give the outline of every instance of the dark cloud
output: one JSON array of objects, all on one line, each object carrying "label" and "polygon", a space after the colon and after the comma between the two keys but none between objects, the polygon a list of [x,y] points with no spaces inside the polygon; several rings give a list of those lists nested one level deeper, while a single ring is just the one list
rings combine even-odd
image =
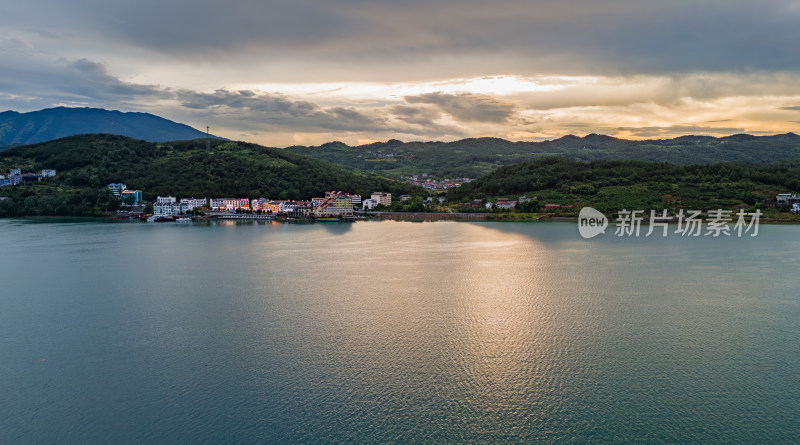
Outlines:
[{"label": "dark cloud", "polygon": [[410,124],[414,124],[426,126],[431,125],[443,115],[439,110],[430,107],[410,106],[398,105],[390,108],[389,112],[399,120],[406,122]]},{"label": "dark cloud", "polygon": [[125,82],[110,74],[107,67],[103,64],[84,59],[80,59],[67,64],[66,78],[74,82],[69,91],[87,98],[106,100],[116,97],[128,99],[144,96],[162,96],[166,93],[162,88],[151,85],[143,85]]},{"label": "dark cloud", "polygon": [[466,93],[462,94],[447,94],[436,92],[413,96],[407,96],[403,99],[412,104],[429,104],[437,106],[443,111],[464,122],[483,122],[500,123],[508,120],[515,111],[515,106],[511,103],[498,98],[487,95]]},{"label": "dark cloud", "polygon": [[169,97],[170,93],[167,89],[154,85],[145,85],[126,82],[111,74],[106,65],[86,59],[68,60],[63,59],[53,62],[27,57],[25,51],[6,51],[3,58],[3,73],[0,77],[0,94],[17,99],[9,102],[20,104],[22,109],[37,109],[59,104],[69,104],[112,107],[123,107],[147,98],[156,99]]},{"label": "dark cloud", "polygon": [[786,107],[781,107],[780,109],[784,110],[795,111],[800,111],[800,106],[788,106]]},{"label": "dark cloud", "polygon": [[370,116],[354,108],[340,107],[330,107],[326,108],[312,102],[293,100],[282,95],[263,93],[250,90],[233,91],[218,90],[213,93],[206,93],[183,90],[176,93],[176,98],[183,106],[193,109],[204,109],[222,113],[234,114],[251,121],[257,121],[269,126],[281,126],[306,131],[330,130],[347,131],[377,131],[385,128],[386,122],[384,117]]},{"label": "dark cloud", "polygon": [[[312,76],[358,80],[383,80],[399,75],[418,78],[472,76],[488,73],[647,73],[757,69],[800,70],[800,7],[795,0],[637,0],[575,0],[567,2],[518,0],[411,0],[400,2],[391,0],[271,1],[241,0],[225,2],[206,0],[145,0],[134,2],[32,0],[4,6],[0,27],[63,36],[65,45],[86,45],[87,41],[107,42],[113,48],[142,49],[184,61],[218,63],[238,62],[246,66],[273,66],[271,75],[279,78]],[[313,68],[313,72],[294,70],[298,67]]]}]

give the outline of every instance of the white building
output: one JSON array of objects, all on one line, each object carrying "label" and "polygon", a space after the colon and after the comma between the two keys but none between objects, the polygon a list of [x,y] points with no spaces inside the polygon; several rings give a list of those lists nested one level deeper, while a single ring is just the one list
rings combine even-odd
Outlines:
[{"label": "white building", "polygon": [[349,195],[351,199],[352,203],[354,207],[360,207],[362,203],[362,199],[361,195]]},{"label": "white building", "polygon": [[41,171],[41,177],[55,177],[56,175],[56,170],[52,169],[44,169],[42,170]]},{"label": "white building", "polygon": [[156,202],[153,206],[153,215],[158,216],[170,216],[179,215],[185,212],[181,212],[181,205],[176,203],[162,203]]},{"label": "white building", "polygon": [[188,198],[184,198],[180,200],[180,204],[181,208],[190,211],[197,208],[198,209],[207,205],[207,199],[203,198],[202,199]]},{"label": "white building", "polygon": [[377,201],[373,199],[366,199],[362,201],[362,208],[365,210],[371,210],[378,206],[378,201]]},{"label": "white building", "polygon": [[10,177],[12,175],[20,175],[22,174],[21,169],[10,169],[9,173]]},{"label": "white building", "polygon": [[224,206],[224,199],[222,198],[212,198],[210,201],[209,207],[214,210],[219,210],[223,208]]},{"label": "white building", "polygon": [[794,213],[800,213],[800,203],[794,203],[792,206],[791,212]]},{"label": "white building", "polygon": [[112,184],[108,184],[108,188],[111,193],[116,197],[118,198],[122,195],[121,194],[122,191],[127,189],[126,185],[122,183],[110,183]]},{"label": "white building", "polygon": [[282,213],[286,213],[291,212],[295,210],[296,204],[294,201],[279,201],[279,212]]},{"label": "white building", "polygon": [[163,204],[172,204],[176,203],[176,198],[173,196],[167,196],[163,197],[161,196],[157,196],[157,198],[156,203]]}]

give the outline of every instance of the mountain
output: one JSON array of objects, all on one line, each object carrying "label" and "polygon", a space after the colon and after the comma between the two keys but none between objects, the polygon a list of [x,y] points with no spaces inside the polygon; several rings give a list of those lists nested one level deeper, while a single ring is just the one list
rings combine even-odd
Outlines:
[{"label": "mountain", "polygon": [[298,146],[288,147],[289,151],[360,169],[378,171],[391,176],[426,173],[442,177],[482,176],[499,167],[542,157],[555,156],[579,160],[634,160],[664,162],[682,165],[737,161],[758,164],[800,159],[800,136],[790,133],[770,136],[735,135],[719,138],[704,136],[684,136],[673,139],[655,140],[625,140],[603,135],[592,134],[582,137],[570,135],[554,140],[539,142],[513,142],[496,138],[465,139],[453,142],[414,142],[404,143],[395,140],[358,146],[349,146],[340,142],[330,143],[315,147]]},{"label": "mountain", "polygon": [[15,208],[6,215],[91,215],[113,208],[113,202],[109,200],[106,185],[113,182],[121,182],[133,189],[142,189],[145,199],[154,200],[157,195],[168,195],[180,197],[212,197],[292,199],[309,199],[316,196],[324,196],[324,191],[337,190],[366,195],[378,190],[397,194],[414,192],[413,186],[372,173],[364,173],[279,149],[240,142],[212,140],[210,152],[206,150],[205,140],[153,143],[115,135],[91,134],[74,136],[33,145],[14,147],[0,152],[0,173],[12,168],[21,168],[24,172],[55,168],[57,176],[29,186],[3,187],[0,193],[13,199]]},{"label": "mountain", "polygon": [[582,161],[553,157],[547,157],[499,168],[478,179],[447,192],[447,200],[453,202],[465,202],[478,198],[483,199],[501,197],[516,199],[521,196],[538,197],[538,203],[571,204],[576,211],[585,205],[604,211],[615,211],[623,209],[662,209],[677,206],[687,209],[707,209],[730,208],[738,204],[752,206],[766,200],[774,201],[776,193],[800,192],[800,161],[777,164],[718,163],[695,165],[679,165],[661,162],[629,161]]},{"label": "mountain", "polygon": [[189,126],[147,113],[124,112],[93,108],[73,108],[60,107],[25,113],[10,111],[0,113],[0,147],[37,143],[74,135],[100,133],[121,135],[137,139],[153,142],[176,140],[188,140],[206,137],[206,133],[195,129]]}]

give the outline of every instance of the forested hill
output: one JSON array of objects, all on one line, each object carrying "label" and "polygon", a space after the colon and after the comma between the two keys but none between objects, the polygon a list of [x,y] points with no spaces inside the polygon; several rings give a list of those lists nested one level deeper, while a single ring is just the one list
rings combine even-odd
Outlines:
[{"label": "forested hill", "polygon": [[498,167],[542,157],[555,156],[580,160],[634,160],[664,162],[683,165],[738,161],[759,164],[800,159],[800,136],[790,133],[771,136],[736,135],[720,138],[704,136],[684,136],[673,139],[631,141],[593,134],[584,137],[566,136],[552,141],[536,142],[515,142],[494,138],[467,139],[453,142],[403,142],[396,140],[352,147],[340,142],[327,143],[317,147],[296,146],[287,148],[289,151],[364,170],[373,170],[392,175],[427,173],[443,177],[481,176]]},{"label": "forested hill", "polygon": [[[368,194],[378,190],[399,193],[410,192],[412,186],[374,174],[364,173],[286,151],[242,142],[211,141],[211,151],[206,151],[206,140],[153,143],[112,135],[80,135],[34,145],[11,148],[0,153],[0,173],[12,168],[22,168],[23,172],[44,169],[57,169],[57,177],[43,182],[67,189],[102,190],[110,182],[124,182],[129,188],[142,189],[146,199],[152,199],[157,195],[169,195],[181,197],[263,197],[277,199],[306,199],[323,195],[325,191],[340,190],[352,193]],[[14,187],[0,188],[0,195],[7,195]]]},{"label": "forested hill", "polygon": [[59,107],[24,113],[9,111],[0,113],[0,147],[36,143],[79,134],[103,133],[121,135],[153,142],[180,140],[188,140],[205,137],[205,133],[186,125],[147,113],[124,112],[94,108],[76,108]]},{"label": "forested hill", "polygon": [[800,162],[765,165],[737,163],[723,163],[696,165],[683,165],[638,161],[582,161],[549,157],[500,168],[477,180],[448,191],[447,197],[450,202],[463,202],[478,198],[506,197],[515,200],[520,196],[537,197],[540,203],[571,204],[577,206],[590,205],[601,210],[638,209],[655,209],[676,206],[700,209],[719,208],[743,204],[754,206],[767,200],[774,201],[776,193],[800,193]]}]

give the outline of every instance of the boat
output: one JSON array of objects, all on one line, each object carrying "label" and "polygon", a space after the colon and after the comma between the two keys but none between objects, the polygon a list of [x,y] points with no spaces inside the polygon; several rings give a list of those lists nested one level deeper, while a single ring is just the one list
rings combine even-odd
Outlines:
[{"label": "boat", "polygon": [[190,217],[180,217],[176,219],[175,218],[175,222],[185,223],[188,222],[192,222],[192,218]]}]

